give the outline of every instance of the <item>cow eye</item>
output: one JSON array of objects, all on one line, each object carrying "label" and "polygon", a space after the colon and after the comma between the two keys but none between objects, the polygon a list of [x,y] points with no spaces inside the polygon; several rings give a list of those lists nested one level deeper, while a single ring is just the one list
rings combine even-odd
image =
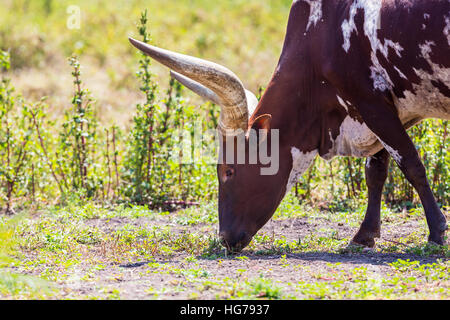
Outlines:
[{"label": "cow eye", "polygon": [[218,176],[220,180],[222,183],[226,183],[227,181],[232,180],[235,175],[235,170],[232,166],[226,165],[224,165],[220,167],[218,171]]}]

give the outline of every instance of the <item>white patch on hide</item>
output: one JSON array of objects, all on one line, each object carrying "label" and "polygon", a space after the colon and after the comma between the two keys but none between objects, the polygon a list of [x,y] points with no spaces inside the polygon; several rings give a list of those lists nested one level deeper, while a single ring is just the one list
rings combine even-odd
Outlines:
[{"label": "white patch on hide", "polygon": [[372,53],[371,56],[373,65],[370,68],[371,72],[371,76],[370,76],[373,82],[374,89],[380,90],[381,91],[385,91],[391,89],[393,85],[392,81],[389,76],[386,70],[382,67],[374,53]]},{"label": "white patch on hide", "polygon": [[[372,43],[371,62],[372,60],[371,73],[371,77],[373,81],[374,88],[383,91],[389,90],[392,88],[393,84],[387,72],[381,65],[376,55],[377,49],[381,52],[386,59],[388,59],[389,52],[389,48],[393,48],[397,56],[401,58],[401,53],[404,49],[399,45],[401,44],[396,43],[391,40],[387,39],[384,40],[384,45],[375,37],[377,39],[377,43]],[[399,74],[405,76],[400,71]]]},{"label": "white patch on hide", "polygon": [[430,53],[432,53],[432,46],[435,46],[435,43],[432,41],[425,41],[425,43],[420,45],[419,44],[419,49],[420,47],[422,57],[423,57],[428,60],[430,59]]},{"label": "white patch on hide", "polygon": [[408,80],[408,79],[404,73],[395,66],[394,65],[394,69],[399,73],[400,77],[404,78],[404,79]]},{"label": "white patch on hide", "polygon": [[372,48],[376,48],[376,45],[378,41],[377,34],[377,30],[380,25],[380,12],[382,4],[382,1],[366,0],[355,0],[351,6],[349,12],[349,20],[344,20],[341,26],[343,32],[344,40],[343,48],[347,53],[350,47],[350,38],[353,31],[357,31],[354,19],[356,15],[358,9],[364,9],[364,30],[365,34],[369,39],[372,45]]},{"label": "white patch on hide", "polygon": [[350,38],[353,31],[357,32],[355,21],[355,17],[358,9],[362,9],[364,12],[364,33],[368,38],[371,44],[371,59],[372,63],[371,70],[371,78],[373,81],[374,89],[382,91],[390,90],[393,85],[391,80],[386,70],[381,65],[376,55],[377,51],[380,51],[384,57],[388,58],[389,50],[390,48],[394,49],[396,55],[400,57],[403,50],[399,43],[396,43],[389,39],[384,39],[382,43],[378,37],[378,29],[380,28],[381,20],[381,13],[382,1],[368,0],[355,0],[351,6],[349,12],[349,19],[344,21],[341,26],[344,40],[343,48],[347,53],[350,48]]},{"label": "white patch on hide", "polygon": [[318,21],[322,18],[322,0],[303,0],[306,2],[310,5],[310,13],[308,23],[306,29],[306,31],[308,31],[311,25],[316,25]]},{"label": "white patch on hide", "polygon": [[343,47],[346,52],[348,52],[350,48],[350,37],[354,27],[356,29],[353,24],[352,26],[347,20],[345,20],[342,25],[342,29],[344,38],[344,42]]},{"label": "white patch on hide", "polygon": [[365,167],[368,169],[370,168],[370,165],[372,157],[368,157],[366,163]]},{"label": "white patch on hide", "polygon": [[318,153],[318,151],[316,150],[309,152],[303,152],[296,148],[292,146],[291,151],[293,161],[293,165],[288,181],[286,188],[286,193],[288,193],[297,182],[300,177],[311,165]]},{"label": "white patch on hide", "polygon": [[447,15],[445,18],[446,27],[445,25],[443,32],[445,36],[446,35],[448,41],[449,47],[450,45],[450,13],[448,17]]},{"label": "white patch on hide", "polygon": [[391,40],[385,38],[383,46],[380,41],[377,47],[377,49],[381,51],[385,58],[388,58],[389,48],[393,48],[395,51],[398,57],[402,57],[401,52],[404,50],[399,43],[396,43]]},{"label": "white patch on hide", "polygon": [[[433,85],[433,81],[442,83],[450,87],[450,68],[445,68],[431,61],[431,56],[433,49],[436,45],[433,41],[426,41],[419,45],[421,55],[431,67],[431,73],[424,70],[414,68],[414,70],[421,80],[419,84],[413,84],[414,93],[407,91],[404,92],[405,98],[398,99],[394,95],[394,102],[398,110],[400,120],[404,124],[411,122],[417,123],[426,118],[431,118],[450,119],[450,98],[445,96]],[[395,160],[397,163],[401,164],[402,158],[398,151],[379,139],[385,148]]]},{"label": "white patch on hide", "polygon": [[325,160],[329,160],[336,156],[343,156],[366,157],[373,155],[380,151],[382,147],[374,133],[369,129],[365,123],[360,123],[359,121],[355,120],[349,116],[347,116],[342,123],[340,127],[340,132],[336,139],[332,139],[330,133],[330,137],[333,144],[331,149],[327,154],[322,156]]},{"label": "white patch on hide", "polygon": [[[372,48],[371,59],[372,63],[371,70],[371,76],[375,89],[382,91],[390,90],[392,88],[393,84],[387,72],[381,65],[376,55],[378,49],[384,56],[387,60],[389,52],[389,48],[393,48],[398,56],[401,57],[401,53],[403,49],[399,44],[385,38],[383,45],[378,39],[374,47],[372,42]],[[406,77],[397,69],[400,75]]]},{"label": "white patch on hide", "polygon": [[337,98],[340,105],[345,108],[345,109],[348,113],[348,107],[346,103],[338,94],[337,97]]},{"label": "white patch on hide", "polygon": [[391,147],[385,143],[380,139],[379,140],[384,147],[389,153],[396,162],[400,165],[402,160],[402,158],[397,150],[395,150]]},{"label": "white patch on hide", "polygon": [[435,45],[433,41],[427,41],[419,46],[422,57],[428,62],[432,70],[431,74],[426,71],[414,68],[414,70],[421,80],[420,84],[413,84],[414,93],[407,91],[404,92],[405,98],[398,99],[394,96],[394,101],[397,107],[402,124],[414,119],[435,118],[446,119],[450,119],[450,99],[442,94],[432,83],[432,81],[439,81],[450,88],[450,68],[445,68],[432,62],[430,55]]}]

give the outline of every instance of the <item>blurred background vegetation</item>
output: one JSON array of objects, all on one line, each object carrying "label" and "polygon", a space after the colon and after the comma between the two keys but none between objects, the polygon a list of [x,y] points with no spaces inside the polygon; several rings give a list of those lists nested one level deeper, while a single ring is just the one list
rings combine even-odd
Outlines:
[{"label": "blurred background vegetation", "polygon": [[[3,0],[0,15],[1,82],[0,95],[1,120],[0,137],[0,156],[4,165],[0,174],[0,206],[5,213],[12,213],[25,208],[91,200],[106,204],[121,202],[145,204],[160,208],[171,209],[214,199],[217,191],[215,167],[201,163],[185,165],[169,160],[176,141],[171,138],[178,128],[192,130],[194,120],[202,120],[206,129],[214,128],[218,109],[186,91],[178,84],[169,80],[168,70],[140,54],[127,42],[129,36],[148,41],[158,46],[215,61],[235,71],[251,91],[258,92],[269,81],[278,59],[283,42],[291,0],[238,0],[217,2],[202,0],[168,0],[163,2],[154,0],[111,1],[97,0]],[[364,159],[337,158],[330,162],[317,159],[314,166],[303,176],[293,191],[300,201],[326,208],[349,208],[364,202],[366,195],[364,176]],[[448,205],[450,156],[448,142],[448,121],[429,120],[410,130],[425,163],[432,187],[441,205]],[[393,163],[384,193],[384,202],[400,210],[418,205],[418,197]],[[80,11],[80,28],[71,29],[67,26],[74,6]]]},{"label": "blurred background vegetation", "polygon": [[[252,92],[262,92],[262,87],[268,83],[281,52],[291,0],[239,0],[221,1],[199,0],[119,0],[0,0],[0,196],[0,267],[11,265],[11,256],[18,256],[15,229],[17,219],[5,215],[23,212],[34,213],[41,209],[67,205],[80,207],[90,202],[108,208],[119,203],[143,205],[158,210],[172,210],[205,202],[214,204],[217,196],[216,166],[203,163],[184,165],[170,158],[175,149],[177,129],[182,128],[193,134],[193,122],[198,121],[207,129],[214,129],[217,123],[218,108],[203,101],[169,79],[168,70],[139,53],[127,40],[129,36],[150,42],[161,47],[215,61],[234,70]],[[364,176],[364,159],[337,158],[328,163],[320,159],[301,178],[286,201],[295,201],[327,211],[361,211],[366,204],[366,188]],[[447,121],[428,120],[410,131],[425,164],[430,182],[441,206],[449,206],[450,176],[450,158]],[[393,162],[382,200],[395,211],[420,206],[418,197]],[[0,274],[0,293],[31,292],[38,298],[46,284],[37,283],[35,279],[4,272]],[[74,7],[80,11],[80,29],[67,28]]]},{"label": "blurred background vegetation", "polygon": [[[108,1],[96,0],[1,0],[2,6],[0,13],[0,48],[10,51],[14,83],[25,96],[38,100],[42,96],[48,96],[53,118],[59,118],[63,113],[63,107],[71,94],[70,69],[66,62],[67,57],[75,53],[80,57],[86,85],[94,94],[102,120],[113,121],[125,127],[132,117],[134,104],[143,98],[136,89],[138,85],[135,77],[137,52],[129,43],[127,37],[138,35],[136,26],[141,12],[147,8],[152,39],[155,45],[219,62],[240,74],[247,87],[255,91],[262,85],[267,84],[274,69],[281,50],[291,0],[247,1],[168,0],[163,2],[155,0]],[[70,6],[78,6],[81,13],[81,29],[67,29]],[[168,71],[156,63],[152,68],[163,88],[167,87]]]}]

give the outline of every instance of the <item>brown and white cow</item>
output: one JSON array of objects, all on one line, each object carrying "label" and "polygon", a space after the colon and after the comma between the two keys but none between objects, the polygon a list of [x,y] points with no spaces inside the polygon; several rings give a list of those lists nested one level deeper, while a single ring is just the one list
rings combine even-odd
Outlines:
[{"label": "brown and white cow", "polygon": [[218,165],[220,235],[229,250],[239,250],[245,247],[256,233],[271,217],[286,193],[317,156],[328,159],[338,156],[366,157],[366,176],[368,188],[368,206],[365,218],[352,242],[372,248],[380,234],[380,207],[382,190],[387,176],[389,156],[393,158],[419,194],[425,213],[430,232],[428,241],[440,244],[444,243],[446,220],[439,208],[428,183],[424,167],[406,129],[426,118],[450,119],[450,0],[297,0],[292,4],[285,42],[279,62],[272,79],[259,103],[252,94],[245,90],[240,80],[228,69],[210,62],[160,49],[131,39],[132,44],[145,53],[174,70],[173,76],[197,93],[221,105],[220,131],[225,141],[237,138],[228,132],[238,129],[246,131],[252,129],[279,130],[279,169],[276,175],[260,175],[261,164],[246,164],[224,163]]}]

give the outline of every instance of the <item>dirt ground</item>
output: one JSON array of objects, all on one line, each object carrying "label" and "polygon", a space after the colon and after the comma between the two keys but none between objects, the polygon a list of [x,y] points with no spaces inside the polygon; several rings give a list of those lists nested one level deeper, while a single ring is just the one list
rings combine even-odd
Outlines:
[{"label": "dirt ground", "polygon": [[[382,226],[382,235],[374,251],[345,250],[345,246],[357,230],[354,223],[337,219],[298,217],[271,221],[258,233],[258,237],[251,245],[238,255],[227,255],[223,249],[217,248],[206,254],[208,243],[199,243],[199,250],[178,250],[170,254],[156,253],[150,256],[124,259],[113,259],[104,255],[113,247],[101,243],[85,246],[82,254],[78,253],[79,261],[69,268],[51,264],[51,271],[58,273],[62,268],[65,276],[55,276],[53,280],[58,291],[56,298],[95,299],[254,299],[262,298],[293,299],[450,299],[450,292],[448,248],[442,252],[422,251],[427,232],[424,219],[416,218],[384,218]],[[96,218],[83,220],[84,227],[96,230],[103,235],[112,235],[124,228],[139,230],[165,227],[173,239],[184,239],[188,236],[198,237],[217,234],[217,223],[199,223],[192,225],[182,225],[176,218],[165,216],[147,217]],[[50,263],[45,262],[22,273],[41,276]],[[36,261],[40,256],[34,251],[29,251],[25,254],[30,261]],[[188,245],[195,246],[195,240]],[[132,244],[127,250],[133,250]]]}]

